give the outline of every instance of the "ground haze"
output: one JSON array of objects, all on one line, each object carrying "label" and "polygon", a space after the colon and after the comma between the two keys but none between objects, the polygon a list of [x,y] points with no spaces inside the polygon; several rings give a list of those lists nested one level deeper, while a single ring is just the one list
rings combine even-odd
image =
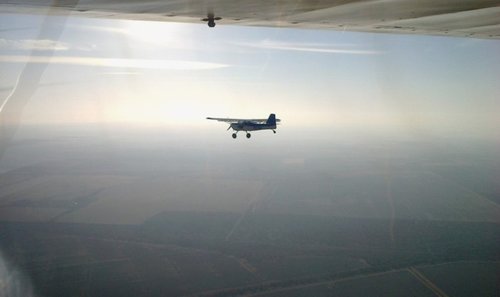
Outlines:
[{"label": "ground haze", "polygon": [[[110,296],[203,294],[220,296],[257,293],[267,296],[330,296],[361,295],[383,281],[386,285],[377,289],[381,296],[397,296],[411,288],[419,296],[433,296],[434,286],[446,291],[451,282],[438,273],[447,266],[431,266],[436,263],[487,263],[488,269],[478,268],[479,273],[498,270],[498,189],[490,173],[498,169],[496,155],[488,143],[466,142],[460,139],[443,139],[432,143],[409,141],[404,137],[381,139],[376,137],[316,139],[313,145],[303,141],[293,147],[287,133],[272,135],[256,134],[253,140],[241,139],[233,140],[219,130],[198,138],[159,128],[128,129],[124,127],[108,127],[103,137],[101,126],[80,127],[23,129],[2,161],[1,186],[2,250],[10,266],[20,270],[40,295],[69,294],[105,294]],[[494,280],[482,279],[488,283],[474,290],[493,290]],[[460,179],[473,173],[477,174],[465,183]],[[469,282],[460,282],[465,291]],[[274,141],[273,147],[263,145]]]}]

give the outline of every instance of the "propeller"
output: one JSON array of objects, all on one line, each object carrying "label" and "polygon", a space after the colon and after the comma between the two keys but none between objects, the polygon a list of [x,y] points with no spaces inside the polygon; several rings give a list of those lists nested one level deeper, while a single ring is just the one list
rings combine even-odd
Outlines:
[{"label": "propeller", "polygon": [[231,125],[230,124],[226,131],[231,129]]}]

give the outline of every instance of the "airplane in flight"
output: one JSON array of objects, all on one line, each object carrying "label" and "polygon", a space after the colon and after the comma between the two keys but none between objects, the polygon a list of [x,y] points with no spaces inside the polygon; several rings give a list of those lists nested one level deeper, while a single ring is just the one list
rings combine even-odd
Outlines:
[{"label": "airplane in flight", "polygon": [[252,137],[249,131],[265,130],[271,130],[276,133],[275,128],[276,130],[277,124],[281,120],[276,118],[275,114],[271,113],[267,119],[245,119],[223,118],[219,118],[207,117],[208,120],[213,120],[230,123],[230,125],[227,130],[232,129],[235,131],[232,135],[233,139],[237,138],[237,133],[240,131],[246,131],[246,137],[248,138]]}]

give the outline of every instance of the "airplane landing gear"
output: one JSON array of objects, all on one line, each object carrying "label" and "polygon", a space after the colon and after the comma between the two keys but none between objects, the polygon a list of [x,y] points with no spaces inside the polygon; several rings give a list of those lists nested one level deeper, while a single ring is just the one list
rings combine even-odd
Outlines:
[{"label": "airplane landing gear", "polygon": [[232,136],[233,139],[236,139],[237,138],[237,134],[235,133],[233,133]]},{"label": "airplane landing gear", "polygon": [[274,130],[272,130],[275,135],[276,133],[276,131]]},{"label": "airplane landing gear", "polygon": [[246,136],[248,139],[252,136],[251,135],[250,133],[247,133]]}]

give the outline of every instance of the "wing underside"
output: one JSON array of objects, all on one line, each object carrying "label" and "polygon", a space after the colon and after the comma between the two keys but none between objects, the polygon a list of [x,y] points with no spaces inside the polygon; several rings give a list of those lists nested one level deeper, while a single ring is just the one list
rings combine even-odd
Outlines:
[{"label": "wing underside", "polygon": [[[232,123],[247,122],[258,123],[262,124],[267,122],[267,119],[245,119],[227,118],[221,118],[207,117],[206,119],[210,120],[214,120],[222,122]],[[276,122],[280,122],[280,120],[276,118]]]},{"label": "wing underside", "polygon": [[206,119],[210,120],[214,120],[222,122],[233,123],[241,122],[242,121],[246,121],[243,119],[227,118],[219,118],[207,117]]},{"label": "wing underside", "polygon": [[500,0],[385,0],[281,0],[277,1],[259,0],[252,1],[242,0],[210,0],[202,1],[182,0],[150,1],[130,0],[126,1],[108,0],[68,0],[64,1],[34,0],[0,0],[0,12],[15,13],[63,14],[69,11],[76,16],[162,21],[201,23],[209,15],[216,19],[218,24],[279,27],[327,29],[367,32],[381,32],[432,35],[437,35],[500,39]]}]

